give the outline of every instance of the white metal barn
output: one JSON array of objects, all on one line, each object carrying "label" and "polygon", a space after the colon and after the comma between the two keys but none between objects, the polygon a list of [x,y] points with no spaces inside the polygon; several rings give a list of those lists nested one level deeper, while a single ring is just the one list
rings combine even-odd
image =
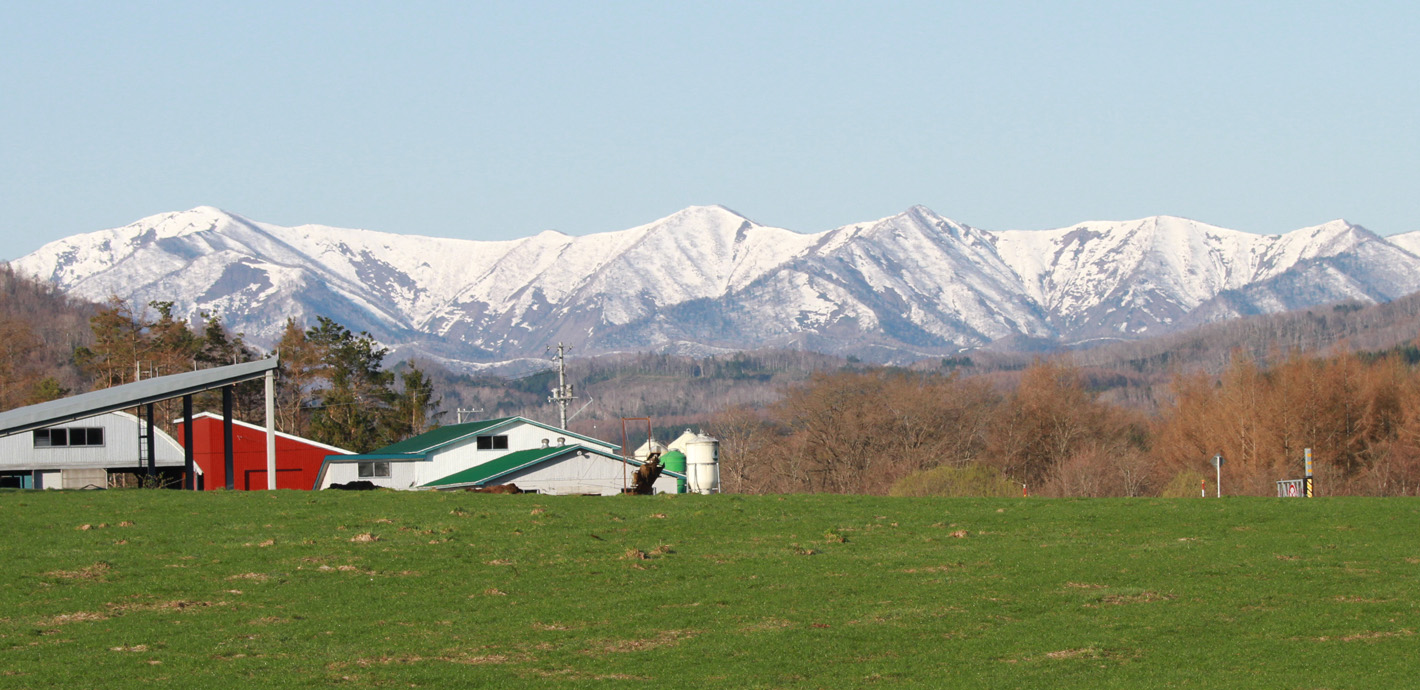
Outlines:
[{"label": "white metal barn", "polygon": [[[640,461],[627,461],[614,454],[618,446],[521,417],[510,417],[446,426],[366,454],[328,456],[316,482],[318,488],[364,480],[380,487],[409,490],[456,489],[515,483],[521,490],[552,494],[616,494],[629,485]],[[684,476],[665,471],[655,484],[656,492],[675,492],[675,480]]]},{"label": "white metal barn", "polygon": [[[115,411],[58,425],[0,437],[0,486],[16,488],[60,489],[107,488],[109,472],[141,472],[146,465],[146,442],[140,442],[140,419],[125,412]],[[184,467],[184,451],[178,442],[159,429],[154,429],[155,467]]]}]

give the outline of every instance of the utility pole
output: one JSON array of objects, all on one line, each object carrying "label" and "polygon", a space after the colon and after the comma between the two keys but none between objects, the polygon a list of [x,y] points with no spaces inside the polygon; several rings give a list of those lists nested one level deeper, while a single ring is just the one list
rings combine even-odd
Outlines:
[{"label": "utility pole", "polygon": [[[559,342],[556,349],[556,354],[553,358],[558,364],[558,386],[553,389],[548,401],[557,404],[559,408],[559,429],[566,429],[568,421],[567,414],[569,403],[575,399],[572,385],[566,382],[565,351],[571,348]],[[552,349],[549,345],[548,352]]]}]

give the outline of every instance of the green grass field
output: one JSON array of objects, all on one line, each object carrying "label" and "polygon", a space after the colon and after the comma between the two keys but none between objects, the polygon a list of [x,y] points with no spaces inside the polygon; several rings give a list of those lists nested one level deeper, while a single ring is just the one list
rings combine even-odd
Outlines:
[{"label": "green grass field", "polygon": [[0,491],[3,550],[0,571],[0,687],[774,687],[1175,687],[1372,688],[1420,686],[1420,501],[1404,499],[907,499],[831,496],[682,496],[602,498],[370,492],[182,493],[170,491],[44,492]]}]

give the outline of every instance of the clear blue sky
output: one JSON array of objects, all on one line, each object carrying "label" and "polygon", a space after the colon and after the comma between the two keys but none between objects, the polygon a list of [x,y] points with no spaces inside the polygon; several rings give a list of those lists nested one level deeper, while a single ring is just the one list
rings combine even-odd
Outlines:
[{"label": "clear blue sky", "polygon": [[632,227],[694,204],[723,204],[763,223],[807,232],[889,215],[916,203],[987,230],[1047,228],[1083,221],[1174,214],[1248,231],[1281,232],[1342,217],[1384,234],[1420,229],[1420,10],[1414,2],[1313,3],[711,2],[6,2],[0,13],[0,258],[16,258],[53,239],[206,204],[282,225],[311,223],[475,239],[512,238],[551,228],[575,235]]}]

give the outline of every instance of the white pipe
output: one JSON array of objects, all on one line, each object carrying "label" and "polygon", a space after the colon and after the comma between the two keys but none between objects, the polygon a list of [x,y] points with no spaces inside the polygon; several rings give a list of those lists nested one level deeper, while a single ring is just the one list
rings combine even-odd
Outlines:
[{"label": "white pipe", "polygon": [[274,403],[274,370],[268,370],[265,374],[265,405],[266,429],[267,490],[276,490],[275,426]]}]

